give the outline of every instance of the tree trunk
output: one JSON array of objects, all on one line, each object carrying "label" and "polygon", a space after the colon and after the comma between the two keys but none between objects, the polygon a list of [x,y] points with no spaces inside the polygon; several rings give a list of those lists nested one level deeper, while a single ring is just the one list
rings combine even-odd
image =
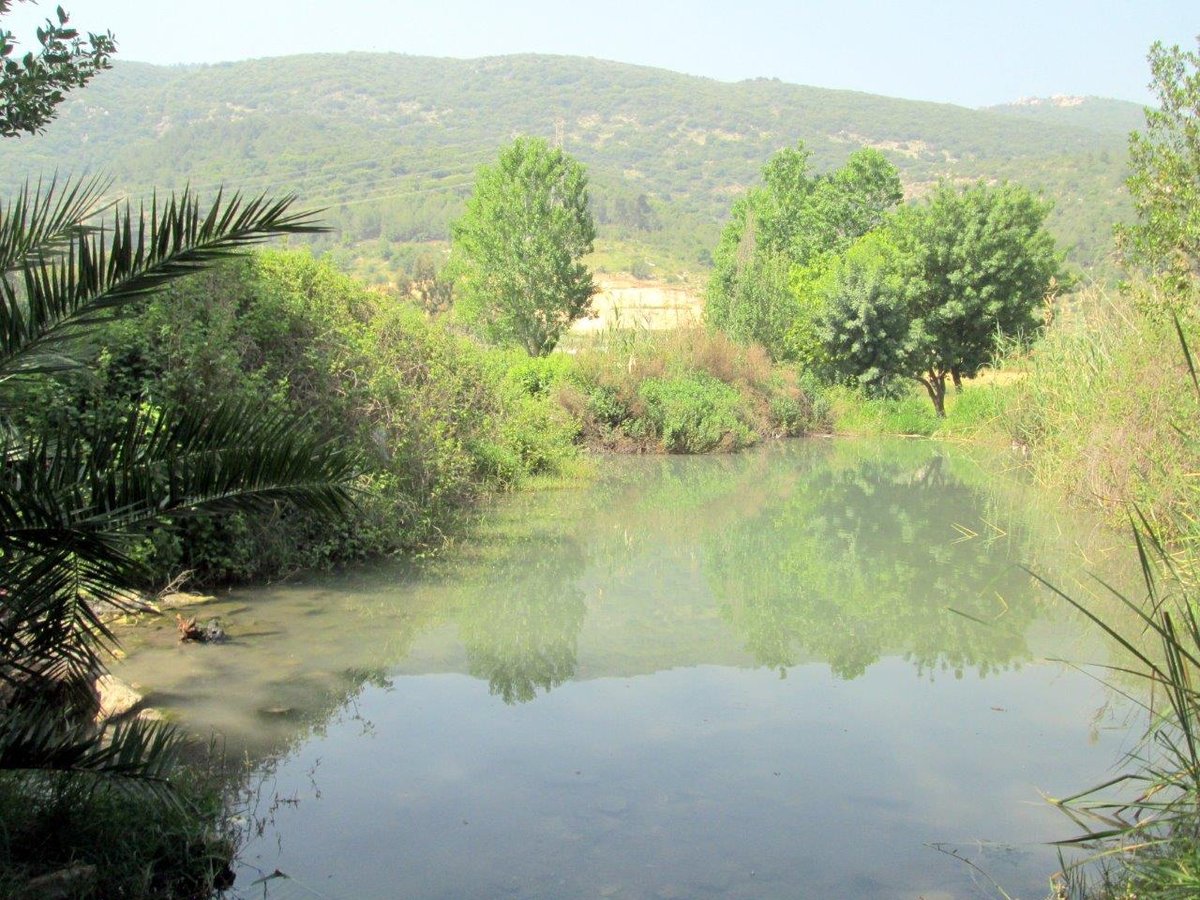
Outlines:
[{"label": "tree trunk", "polygon": [[947,372],[938,373],[930,372],[927,375],[918,379],[925,387],[929,395],[939,418],[945,418],[945,400],[946,386],[945,381]]},{"label": "tree trunk", "polygon": [[962,379],[960,371],[957,367],[951,368],[951,374],[956,393],[962,394]]}]

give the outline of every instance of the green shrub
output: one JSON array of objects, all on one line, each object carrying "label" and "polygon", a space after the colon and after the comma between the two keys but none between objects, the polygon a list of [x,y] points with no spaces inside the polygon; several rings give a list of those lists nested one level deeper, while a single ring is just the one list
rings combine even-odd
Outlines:
[{"label": "green shrub", "polygon": [[357,446],[370,463],[361,480],[357,514],[336,527],[281,507],[253,516],[197,519],[155,529],[146,537],[145,554],[162,580],[188,568],[202,581],[249,580],[293,569],[327,566],[420,546],[439,539],[458,514],[485,489],[510,487],[526,476],[551,472],[575,456],[575,428],[549,394],[572,366],[565,356],[532,361],[523,355],[490,351],[452,332],[406,301],[370,290],[306,253],[267,251],[183,281],[150,302],[141,314],[112,324],[99,340],[100,379],[62,387],[63,395],[31,407],[85,416],[130,403],[197,402],[214,395],[270,404],[306,420],[325,433]]},{"label": "green shrub", "polygon": [[767,436],[793,436],[824,426],[808,389],[787,369],[774,366],[762,347],[739,345],[722,333],[696,328],[657,332],[642,330],[613,331],[602,334],[581,348],[556,394],[558,402],[580,421],[583,441],[606,449],[695,453],[739,448]]},{"label": "green shrub", "polygon": [[704,453],[718,448],[732,450],[746,446],[756,441],[756,435],[742,418],[742,399],[736,390],[707,373],[693,373],[666,379],[649,378],[640,385],[639,394],[646,407],[646,417],[665,450],[676,453]]},{"label": "green shrub", "polygon": [[554,387],[567,378],[574,369],[574,361],[572,357],[561,353],[538,357],[531,357],[522,352],[505,352],[496,351],[496,356],[503,365],[505,378],[525,393],[532,396],[549,396]]},{"label": "green shrub", "polygon": [[588,414],[594,421],[609,427],[617,427],[630,417],[630,411],[626,404],[622,401],[615,388],[605,385],[599,385],[588,395],[586,410]]}]

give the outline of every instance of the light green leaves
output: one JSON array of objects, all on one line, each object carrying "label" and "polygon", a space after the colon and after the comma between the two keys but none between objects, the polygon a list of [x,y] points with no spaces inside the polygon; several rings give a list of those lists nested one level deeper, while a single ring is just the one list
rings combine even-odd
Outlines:
[{"label": "light green leaves", "polygon": [[481,166],[466,213],[452,225],[453,251],[451,270],[459,277],[458,315],[482,329],[491,340],[520,345],[532,355],[548,354],[571,323],[584,312],[595,289],[590,272],[580,259],[592,250],[596,230],[588,206],[587,177],[581,164],[539,138],[521,137],[503,149],[495,166]]}]

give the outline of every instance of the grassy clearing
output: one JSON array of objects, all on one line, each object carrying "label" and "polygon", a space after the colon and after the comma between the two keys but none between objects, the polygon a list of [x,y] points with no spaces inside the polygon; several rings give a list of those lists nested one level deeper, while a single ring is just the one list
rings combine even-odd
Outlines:
[{"label": "grassy clearing", "polygon": [[989,373],[983,377],[965,383],[961,393],[951,391],[946,398],[946,418],[939,420],[924,389],[915,383],[900,397],[873,398],[843,386],[828,387],[822,392],[829,409],[834,431],[838,434],[976,438],[983,440],[1002,440],[1005,433],[1001,423],[1013,382],[1012,376],[1001,378]]}]

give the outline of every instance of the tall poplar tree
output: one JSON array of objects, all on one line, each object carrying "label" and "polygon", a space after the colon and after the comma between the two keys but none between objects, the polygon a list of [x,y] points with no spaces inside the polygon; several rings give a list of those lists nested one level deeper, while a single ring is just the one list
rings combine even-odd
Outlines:
[{"label": "tall poplar tree", "polygon": [[587,180],[583,165],[541,138],[519,137],[501,151],[495,166],[481,166],[465,214],[452,225],[453,245],[451,271],[456,275],[456,308],[465,319],[479,326],[488,337],[499,342],[518,344],[535,357],[551,353],[564,331],[585,312],[595,289],[591,274],[580,258],[593,250],[595,230],[588,203]]}]

